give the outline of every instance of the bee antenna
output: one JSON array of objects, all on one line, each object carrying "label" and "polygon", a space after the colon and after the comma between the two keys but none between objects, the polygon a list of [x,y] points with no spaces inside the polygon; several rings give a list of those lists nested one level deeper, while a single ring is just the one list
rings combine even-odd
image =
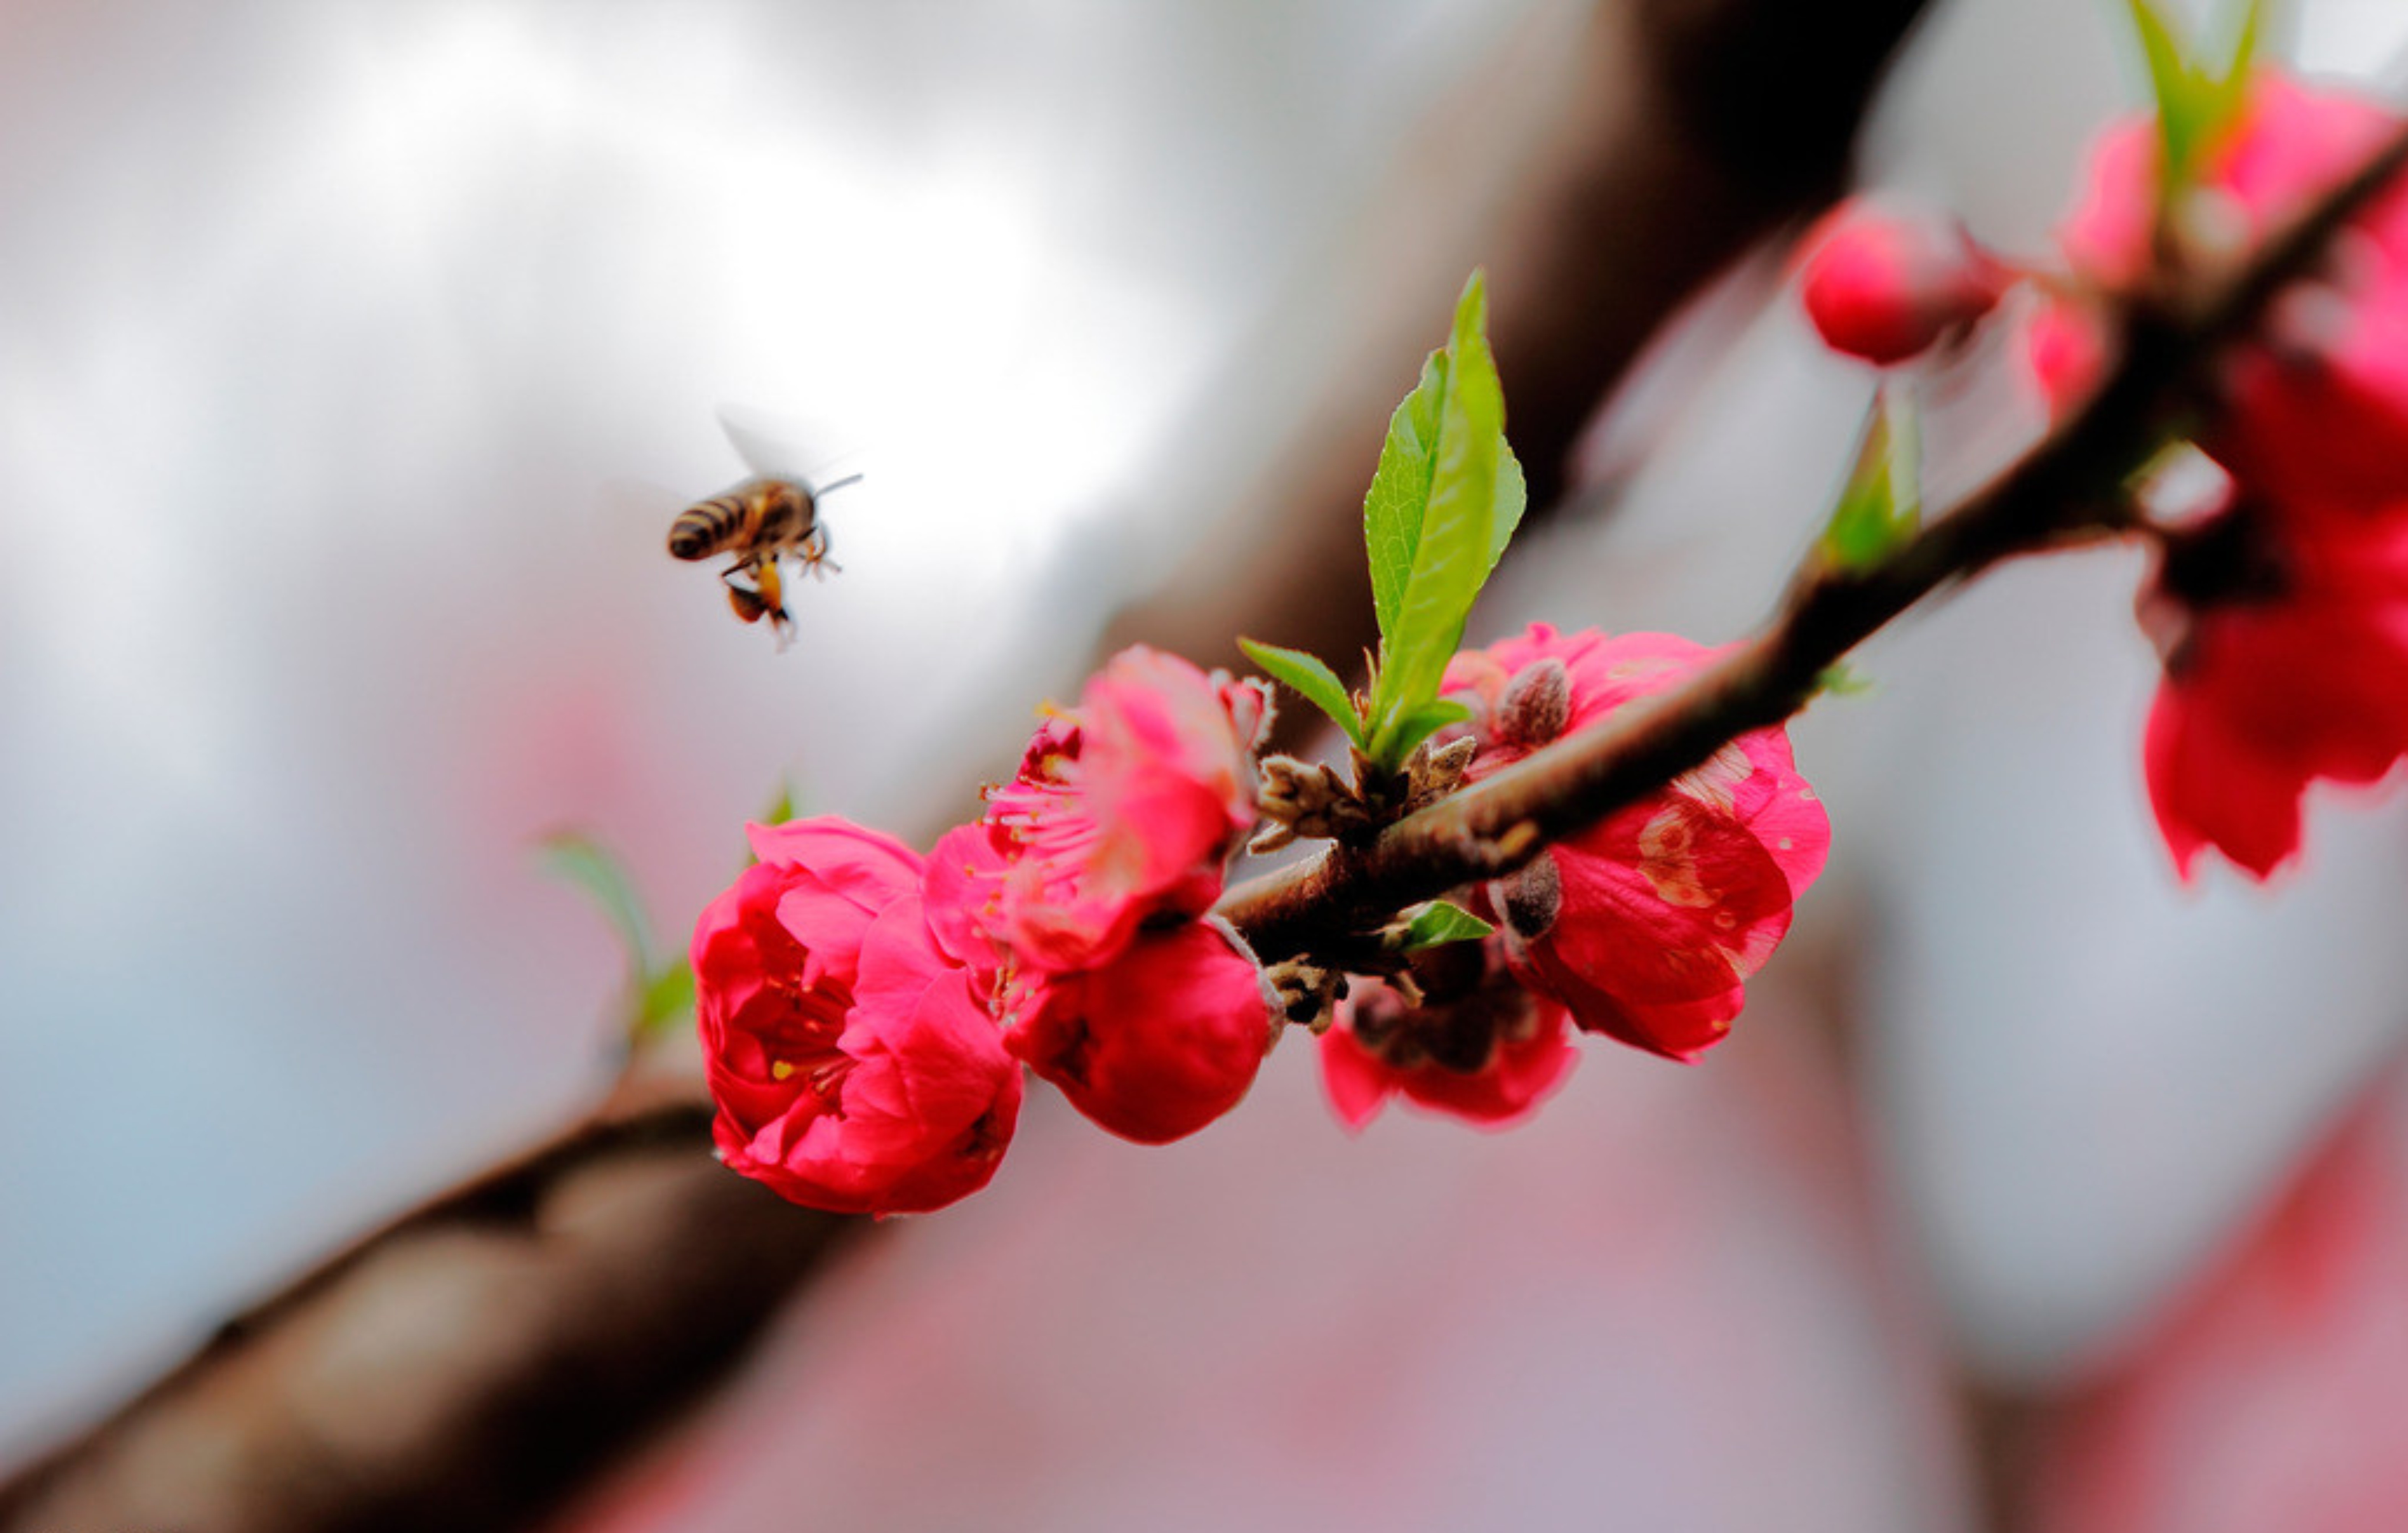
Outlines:
[{"label": "bee antenna", "polygon": [[824,497],[835,490],[858,483],[865,477],[863,473],[856,472],[824,485],[816,487],[813,491],[814,497]]}]

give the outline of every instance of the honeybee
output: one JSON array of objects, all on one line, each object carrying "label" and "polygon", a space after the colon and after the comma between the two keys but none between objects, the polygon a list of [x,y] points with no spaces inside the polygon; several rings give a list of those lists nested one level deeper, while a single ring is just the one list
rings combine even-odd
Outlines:
[{"label": "honeybee", "polygon": [[722,412],[722,425],[756,476],[684,510],[672,521],[667,537],[667,551],[679,560],[698,561],[727,553],[734,560],[721,572],[731,609],[747,624],[768,616],[781,647],[792,638],[792,620],[786,610],[781,559],[791,555],[816,577],[841,568],[829,557],[829,533],[817,514],[820,498],[862,479],[858,472],[814,486],[803,475],[774,472],[776,453],[767,449],[764,438]]}]

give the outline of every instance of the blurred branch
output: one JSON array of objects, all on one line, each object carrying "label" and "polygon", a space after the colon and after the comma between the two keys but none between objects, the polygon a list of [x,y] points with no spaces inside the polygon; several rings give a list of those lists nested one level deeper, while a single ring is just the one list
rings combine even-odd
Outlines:
[{"label": "blurred branch", "polygon": [[1851,144],[1880,70],[1923,8],[1923,0],[1608,0],[1565,20],[1564,7],[1542,6],[1439,107],[1419,137],[1398,151],[1398,177],[1374,202],[1338,264],[1344,286],[1312,294],[1312,318],[1336,329],[1332,387],[1295,420],[1286,439],[1170,585],[1122,612],[1104,637],[1107,651],[1141,640],[1211,664],[1243,665],[1233,640],[1240,632],[1336,658],[1358,653],[1374,636],[1359,533],[1362,498],[1396,399],[1411,384],[1466,271],[1477,263],[1490,271],[1491,333],[1511,407],[1511,435],[1527,472],[1534,515],[1560,501],[1577,440],[1598,405],[1670,315],[1763,236],[1828,201],[1844,183]]},{"label": "blurred branch", "polygon": [[1863,640],[1934,592],[1969,579],[2000,559],[2111,527],[2126,481],[2167,439],[2168,424],[2208,396],[2223,349],[2247,330],[2284,286],[2315,264],[2341,225],[2408,166],[2408,128],[2401,129],[2354,175],[2260,248],[2245,264],[2186,308],[2138,302],[2123,315],[2113,365],[2085,405],[2063,419],[2029,452],[2011,462],[1876,564],[1852,570],[1811,563],[1770,624],[1680,685],[1640,701],[1394,825],[1362,848],[1335,845],[1317,860],[1257,878],[1227,894],[1217,907],[1268,961],[1343,941],[1406,906],[1522,865],[1549,842],[1579,831],[1697,766],[1739,735],[1786,720],[1816,696],[1825,673]]},{"label": "blurred branch", "polygon": [[439,1527],[463,1533],[523,1526],[609,1467],[737,1359],[786,1295],[823,1266],[862,1222],[799,1209],[718,1166],[709,1154],[709,1103],[658,1092],[617,1104],[521,1156],[487,1170],[369,1235],[223,1326],[194,1355],[103,1423],[0,1484],[0,1528],[174,1530],[178,1533],[364,1533]]}]

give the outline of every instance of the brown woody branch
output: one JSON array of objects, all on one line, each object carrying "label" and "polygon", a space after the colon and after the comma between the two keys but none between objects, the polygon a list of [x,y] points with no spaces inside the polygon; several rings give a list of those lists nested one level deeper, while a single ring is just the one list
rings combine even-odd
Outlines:
[{"label": "brown woody branch", "polygon": [[495,1530],[526,1526],[669,1417],[741,1352],[787,1293],[842,1247],[857,1222],[796,1208],[718,1166],[708,1154],[710,1106],[686,1096],[657,1097],[607,1110],[370,1234],[222,1327],[199,1352],[94,1429],[0,1484],[0,1526],[38,1530],[174,1529],[178,1533],[394,1533],[408,1529]]},{"label": "brown woody branch", "polygon": [[1403,907],[1521,865],[1551,841],[1576,832],[1697,766],[1736,737],[1787,719],[1813,700],[1824,673],[1863,640],[1941,587],[1971,578],[1996,561],[2120,519],[2123,484],[2167,441],[2171,422],[2212,395],[2211,374],[2223,349],[2255,324],[2277,293],[2314,266],[2342,224],[2391,183],[2408,162],[2408,128],[2401,128],[2362,168],[2260,248],[2245,264],[2188,305],[2154,294],[2122,311],[2114,365],[2086,403],[2018,457],[1875,565],[1852,571],[1812,563],[1773,621],[1682,685],[1629,707],[1440,803],[1400,820],[1362,849],[1335,845],[1315,861],[1255,879],[1228,893],[1218,907],[1266,960],[1283,959],[1383,922]]}]

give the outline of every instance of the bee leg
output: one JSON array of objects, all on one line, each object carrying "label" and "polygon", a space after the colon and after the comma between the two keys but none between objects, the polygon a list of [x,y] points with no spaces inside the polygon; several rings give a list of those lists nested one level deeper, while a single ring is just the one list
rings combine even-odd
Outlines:
[{"label": "bee leg", "polygon": [[776,557],[761,560],[756,570],[757,599],[770,619],[778,640],[778,647],[782,651],[792,640],[794,626],[784,605],[782,581]]},{"label": "bee leg", "polygon": [[749,624],[758,621],[769,608],[760,589],[740,583],[738,576],[747,571],[747,562],[741,561],[721,572],[729,606],[740,620]]},{"label": "bee leg", "polygon": [[832,571],[840,573],[842,567],[828,557],[829,538],[824,525],[815,525],[800,544],[798,554],[815,578],[824,578],[826,572]]}]

